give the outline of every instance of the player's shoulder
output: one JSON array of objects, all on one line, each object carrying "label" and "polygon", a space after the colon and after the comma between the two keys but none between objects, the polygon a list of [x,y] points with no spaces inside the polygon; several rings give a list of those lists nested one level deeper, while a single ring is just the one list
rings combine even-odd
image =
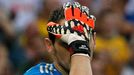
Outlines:
[{"label": "player's shoulder", "polygon": [[45,66],[47,64],[43,62],[44,63],[40,63],[32,67],[23,74],[26,75],[41,75],[41,71],[40,70],[41,66]]},{"label": "player's shoulder", "polygon": [[35,66],[34,66],[28,70],[26,71],[24,75],[51,75],[52,74],[57,75],[61,75],[55,68],[53,64],[50,64],[43,62],[41,63],[40,63]]}]

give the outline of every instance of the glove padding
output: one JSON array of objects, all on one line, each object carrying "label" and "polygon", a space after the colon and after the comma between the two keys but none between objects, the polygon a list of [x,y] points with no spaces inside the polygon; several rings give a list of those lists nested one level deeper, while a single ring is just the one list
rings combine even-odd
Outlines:
[{"label": "glove padding", "polygon": [[61,40],[67,44],[69,48],[68,47],[68,51],[72,54],[71,55],[76,53],[80,53],[87,54],[90,56],[91,56],[91,51],[89,47],[89,43],[83,38],[77,35],[73,34],[66,34],[62,36],[61,39]]},{"label": "glove padding", "polygon": [[94,26],[95,18],[94,16],[89,14],[89,9],[87,7],[83,6],[82,6],[78,3],[77,2],[71,3],[70,2],[66,3],[63,7],[64,9],[65,23],[62,25],[52,22],[49,22],[48,25],[48,29],[47,27],[48,32],[56,36],[55,37],[55,38],[60,39],[64,42],[64,43],[60,45],[65,45],[67,49],[68,49],[71,54],[80,53],[88,54],[90,57],[92,53],[89,47],[89,44],[88,44],[90,40],[92,33],[93,28],[94,30],[95,24]]}]

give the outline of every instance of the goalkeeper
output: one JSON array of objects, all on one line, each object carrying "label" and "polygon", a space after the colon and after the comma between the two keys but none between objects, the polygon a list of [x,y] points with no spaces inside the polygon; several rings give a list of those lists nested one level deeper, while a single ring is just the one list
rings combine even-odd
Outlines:
[{"label": "goalkeeper", "polygon": [[86,6],[82,6],[77,2],[72,2],[74,3],[68,2],[63,5],[63,7],[54,11],[53,12],[50,17],[49,21],[47,25],[47,29],[49,36],[49,38],[45,38],[44,42],[45,40],[46,47],[49,53],[53,56],[53,61],[55,61],[51,64],[50,64],[43,62],[33,67],[27,71],[24,75],[92,75],[91,63],[92,53],[93,50],[95,46],[95,41],[94,24],[95,18],[94,16],[89,14],[89,10]]}]

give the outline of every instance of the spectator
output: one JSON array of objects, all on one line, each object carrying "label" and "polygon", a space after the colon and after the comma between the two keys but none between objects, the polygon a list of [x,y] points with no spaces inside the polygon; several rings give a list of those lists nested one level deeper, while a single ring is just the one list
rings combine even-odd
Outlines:
[{"label": "spectator", "polygon": [[106,11],[108,12],[106,12],[99,17],[100,19],[99,18],[99,23],[96,23],[99,25],[97,25],[100,30],[96,31],[99,33],[96,39],[96,48],[95,52],[99,53],[105,51],[107,53],[109,53],[111,60],[112,61],[108,63],[108,66],[106,66],[106,70],[104,74],[106,73],[106,75],[120,75],[120,70],[121,72],[122,67],[127,61],[129,58],[129,50],[126,40],[123,38],[125,37],[123,37],[118,34],[118,30],[117,30],[119,22],[117,14],[112,12]]},{"label": "spectator", "polygon": [[133,9],[134,5],[134,0],[128,0],[128,1],[125,7],[125,16],[127,21],[133,24],[134,24],[134,7]]},{"label": "spectator", "polygon": [[25,57],[23,57],[23,52],[18,43],[17,38],[16,40],[16,35],[12,24],[10,20],[8,15],[4,9],[0,9],[0,44],[2,44],[2,49],[4,47],[6,51],[7,49],[8,55],[9,53],[9,57],[8,60],[9,58],[11,65],[12,63],[13,69],[13,71],[16,70],[17,67],[22,64],[24,60],[21,59]]},{"label": "spectator", "polygon": [[9,63],[8,52],[5,46],[1,44],[0,45],[0,75],[13,75],[13,71],[11,65],[10,61]]},{"label": "spectator", "polygon": [[22,1],[18,0],[11,0],[13,1],[9,0],[2,0],[1,3],[3,4],[3,8],[4,8],[10,12],[14,13],[16,17],[15,16],[14,25],[15,29],[17,32],[21,32],[24,31],[27,26],[26,25],[32,21],[36,19],[37,13],[37,12],[41,6],[41,0],[20,0]]}]

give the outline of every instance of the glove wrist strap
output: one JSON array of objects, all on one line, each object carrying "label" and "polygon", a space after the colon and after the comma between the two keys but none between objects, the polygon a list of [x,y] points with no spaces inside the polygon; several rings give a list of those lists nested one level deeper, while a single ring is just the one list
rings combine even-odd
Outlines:
[{"label": "glove wrist strap", "polygon": [[77,41],[73,41],[69,46],[70,49],[69,50],[71,53],[72,54],[80,53],[87,54],[90,56],[91,56],[91,52],[89,46],[88,47],[88,42],[80,40],[75,40]]}]

